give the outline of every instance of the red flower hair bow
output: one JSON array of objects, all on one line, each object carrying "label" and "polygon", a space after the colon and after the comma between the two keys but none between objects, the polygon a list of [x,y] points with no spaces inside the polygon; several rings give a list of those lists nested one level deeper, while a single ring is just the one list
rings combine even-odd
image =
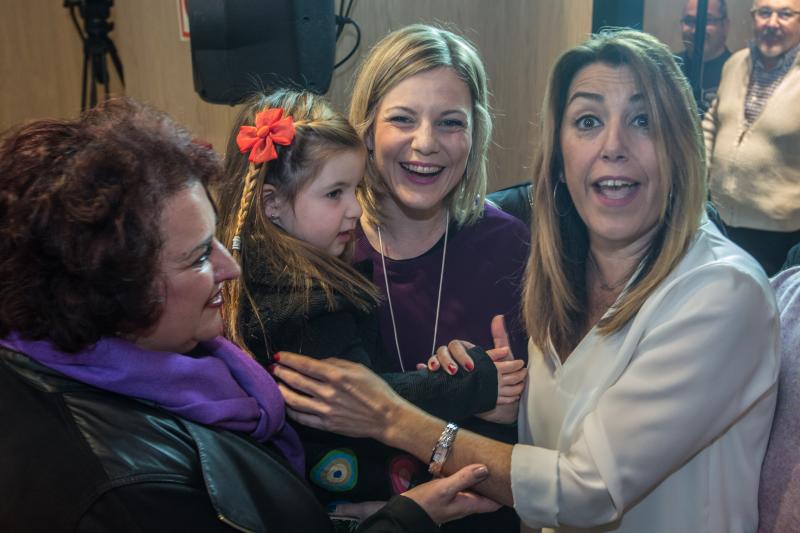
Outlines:
[{"label": "red flower hair bow", "polygon": [[255,126],[241,126],[236,139],[238,147],[242,153],[250,152],[249,161],[256,163],[263,163],[277,158],[277,153],[274,144],[287,145],[291,144],[295,134],[292,116],[283,117],[283,108],[270,108],[257,114],[255,120]]}]

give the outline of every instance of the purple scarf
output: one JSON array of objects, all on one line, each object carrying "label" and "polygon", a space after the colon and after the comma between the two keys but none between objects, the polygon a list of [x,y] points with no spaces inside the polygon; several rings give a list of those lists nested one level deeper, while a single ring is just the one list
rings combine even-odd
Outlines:
[{"label": "purple scarf", "polygon": [[0,345],[22,353],[41,364],[80,382],[122,395],[153,402],[158,406],[189,420],[234,431],[247,433],[261,443],[269,442],[281,451],[295,470],[304,475],[304,454],[299,438],[291,426],[286,422],[284,401],[274,380],[260,365],[232,343],[221,337],[200,344],[193,352],[196,356],[146,350],[128,341],[114,337],[103,338],[93,346],[75,354],[61,352],[51,342],[26,340],[14,333],[0,340]]}]

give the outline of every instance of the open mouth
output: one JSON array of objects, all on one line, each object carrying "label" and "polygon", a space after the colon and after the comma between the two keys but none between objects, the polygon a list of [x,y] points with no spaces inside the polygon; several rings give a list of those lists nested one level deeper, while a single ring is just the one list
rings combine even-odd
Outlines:
[{"label": "open mouth", "polygon": [[400,162],[400,165],[404,170],[414,175],[424,178],[431,178],[437,176],[443,171],[445,167],[429,164],[405,163]]},{"label": "open mouth", "polygon": [[602,179],[592,184],[592,187],[600,194],[607,198],[616,200],[625,198],[633,193],[639,188],[640,184],[637,182],[625,179]]},{"label": "open mouth", "polygon": [[209,307],[217,307],[221,306],[223,302],[223,298],[221,292],[221,288],[208,300],[206,305]]}]

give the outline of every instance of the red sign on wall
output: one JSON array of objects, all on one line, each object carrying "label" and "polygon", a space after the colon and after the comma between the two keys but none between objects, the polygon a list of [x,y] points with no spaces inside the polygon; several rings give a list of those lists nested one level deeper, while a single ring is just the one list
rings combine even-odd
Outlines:
[{"label": "red sign on wall", "polygon": [[179,17],[178,16],[179,21],[180,41],[189,41],[190,37],[189,21],[188,17],[187,6],[187,0],[177,0],[178,9]]}]

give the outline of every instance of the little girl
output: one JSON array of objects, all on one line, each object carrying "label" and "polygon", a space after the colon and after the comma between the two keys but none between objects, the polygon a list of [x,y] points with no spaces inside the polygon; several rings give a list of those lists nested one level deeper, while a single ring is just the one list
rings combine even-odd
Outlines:
[{"label": "little girl", "polygon": [[[224,288],[226,335],[250,351],[262,365],[270,365],[270,354],[289,350],[317,358],[336,357],[361,363],[380,373],[390,366],[381,350],[375,309],[379,299],[377,289],[362,272],[348,262],[354,230],[362,212],[355,194],[364,172],[367,152],[354,128],[320,96],[286,89],[252,98],[244,108],[232,132],[227,149],[224,181],[217,189],[222,238],[240,261],[242,276]],[[381,500],[408,489],[409,484],[424,479],[425,466],[403,453],[367,439],[353,439],[299,427],[306,450],[307,474],[322,502]],[[471,350],[475,369],[450,375],[419,370],[415,372],[380,374],[400,395],[436,416],[455,421],[495,408],[501,388],[497,380],[512,367],[497,365],[479,349]]]}]

